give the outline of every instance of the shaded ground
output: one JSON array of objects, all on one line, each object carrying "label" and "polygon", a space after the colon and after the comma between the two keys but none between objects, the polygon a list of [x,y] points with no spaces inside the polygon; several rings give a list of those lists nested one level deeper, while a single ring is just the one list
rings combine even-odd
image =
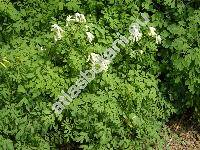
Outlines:
[{"label": "shaded ground", "polygon": [[167,125],[170,129],[172,133],[170,136],[167,144],[168,144],[170,150],[200,150],[200,124],[191,117],[191,111],[188,111],[180,117],[177,117],[170,121]]},{"label": "shaded ground", "polygon": [[80,146],[79,143],[73,142],[72,143],[64,144],[61,145],[57,148],[60,150],[83,150],[78,147]]}]

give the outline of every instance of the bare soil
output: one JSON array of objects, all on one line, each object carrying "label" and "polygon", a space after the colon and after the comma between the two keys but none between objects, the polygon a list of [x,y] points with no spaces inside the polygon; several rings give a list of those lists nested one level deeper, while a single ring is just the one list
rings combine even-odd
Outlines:
[{"label": "bare soil", "polygon": [[[172,133],[168,141],[168,144],[170,148],[170,150],[200,150],[200,124],[192,118],[191,111],[189,110],[180,117],[177,117],[171,120],[167,125],[170,129]],[[174,136],[177,135],[178,135],[178,137]]]}]

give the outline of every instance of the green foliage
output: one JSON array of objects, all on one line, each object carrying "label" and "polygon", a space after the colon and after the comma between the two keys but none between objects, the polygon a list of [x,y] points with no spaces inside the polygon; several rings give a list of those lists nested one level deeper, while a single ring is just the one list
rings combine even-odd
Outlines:
[{"label": "green foliage", "polygon": [[[200,115],[200,103],[199,98],[200,92],[199,60],[200,56],[199,25],[200,12],[197,8],[198,2],[185,2],[170,0],[142,1],[118,0],[114,1],[76,0],[69,1],[59,0],[28,0],[24,1],[14,0],[0,0],[0,102],[0,149],[6,150],[21,149],[27,150],[32,149],[55,149],[64,144],[76,142],[80,147],[87,150],[134,149],[162,149],[165,142],[161,133],[166,132],[163,125],[174,112],[182,112],[186,108],[194,108],[197,115]],[[128,28],[137,18],[142,19],[139,12],[148,12],[150,21],[149,26],[154,26],[160,34],[163,41],[161,45],[157,45],[154,39],[148,36],[148,27],[142,27],[143,37],[138,43],[128,43],[125,47],[120,47],[120,52],[109,66],[108,71],[98,74],[95,78],[70,105],[66,106],[61,116],[56,116],[53,112],[51,107],[56,101],[62,89],[66,91],[78,79],[80,72],[91,68],[90,63],[86,61],[91,53],[97,53],[101,54],[112,45],[113,41],[118,38],[116,32],[128,37],[129,33]],[[77,12],[82,13],[86,16],[87,23],[72,22],[66,27],[66,17]],[[61,40],[54,42],[54,35],[50,27],[54,24],[58,24],[65,31]],[[96,36],[92,43],[88,43],[85,25],[89,26],[89,31]]]},{"label": "green foliage", "polygon": [[[199,72],[199,57],[200,57],[199,53],[200,49],[199,30],[199,23],[200,11],[196,10],[191,7],[187,9],[182,3],[181,5],[185,7],[177,8],[176,9],[179,14],[175,15],[171,13],[168,14],[170,22],[166,24],[166,27],[163,27],[162,35],[166,38],[163,43],[163,49],[160,54],[162,58],[163,65],[163,71],[162,71],[166,78],[165,85],[168,86],[169,94],[172,96],[171,99],[179,108],[179,112],[182,112],[186,108],[190,108],[194,109],[197,116],[198,116],[200,112],[199,93],[200,89],[199,88],[200,79]],[[172,17],[174,21],[172,23]]]}]

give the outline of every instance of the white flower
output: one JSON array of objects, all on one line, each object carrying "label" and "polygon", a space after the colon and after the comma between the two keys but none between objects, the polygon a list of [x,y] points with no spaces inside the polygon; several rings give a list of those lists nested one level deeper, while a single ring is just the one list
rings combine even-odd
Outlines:
[{"label": "white flower", "polygon": [[69,22],[71,21],[72,16],[71,15],[67,16],[67,17],[66,21]]},{"label": "white flower", "polygon": [[79,13],[75,13],[74,15],[74,19],[73,16],[69,15],[68,17],[67,15],[66,22],[66,26],[68,26],[68,23],[72,21],[78,22],[82,22],[80,23],[84,22],[85,24],[86,20],[84,15]]},{"label": "white flower", "polygon": [[75,13],[75,21],[78,22],[79,22],[80,14],[79,13]]},{"label": "white flower", "polygon": [[76,20],[71,18],[73,17],[70,15],[68,17],[67,15],[66,22],[66,26],[68,26],[68,23],[72,21],[74,21]]},{"label": "white flower", "polygon": [[161,43],[161,37],[162,36],[158,35],[156,37],[156,43],[159,44]]},{"label": "white flower", "polygon": [[78,22],[86,22],[85,16],[83,14],[75,13],[75,21]]},{"label": "white flower", "polygon": [[142,50],[140,50],[140,53],[143,54],[145,52]]},{"label": "white flower", "polygon": [[150,30],[149,35],[149,36],[156,37],[158,35],[154,32],[157,30],[153,27],[149,27]]},{"label": "white flower", "polygon": [[156,44],[160,44],[161,42],[161,36],[156,34],[155,30],[156,31],[157,30],[153,27],[149,27],[150,30],[149,35],[150,36],[157,38],[156,39]]},{"label": "white flower", "polygon": [[62,33],[65,31],[63,29],[56,24],[52,25],[52,27],[51,31],[53,31],[55,35],[54,36],[55,41],[60,40],[62,37]]},{"label": "white flower", "polygon": [[92,66],[96,66],[94,65],[99,64],[101,68],[101,69],[106,71],[108,69],[108,65],[109,65],[111,61],[109,60],[104,59],[103,57],[98,54],[92,53],[91,53],[88,58],[90,58],[88,59],[92,62]]},{"label": "white flower", "polygon": [[92,33],[88,32],[86,32],[88,41],[91,43],[93,41],[94,37],[94,35]]},{"label": "white flower", "polygon": [[89,59],[94,65],[94,63],[98,63],[101,62],[102,58],[99,54],[92,53],[89,55]]},{"label": "white flower", "polygon": [[40,47],[41,51],[45,50],[47,50],[42,48],[44,47]]},{"label": "white flower", "polygon": [[82,14],[80,14],[80,22],[86,22],[85,16]]},{"label": "white flower", "polygon": [[128,38],[134,41],[132,42],[135,42],[136,40],[136,42],[140,40],[142,36],[142,33],[140,33],[140,28],[139,24],[135,23],[131,25],[129,31],[131,34],[132,35]]},{"label": "white flower", "polygon": [[108,69],[108,65],[112,62],[109,60],[104,59],[102,62],[101,66],[102,70],[107,71]]}]

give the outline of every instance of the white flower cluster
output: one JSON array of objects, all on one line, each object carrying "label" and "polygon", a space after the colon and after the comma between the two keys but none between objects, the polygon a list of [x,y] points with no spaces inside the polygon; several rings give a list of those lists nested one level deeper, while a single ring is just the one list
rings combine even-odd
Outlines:
[{"label": "white flower cluster", "polygon": [[104,59],[101,55],[93,53],[91,53],[88,57],[88,62],[90,60],[92,63],[92,67],[96,67],[96,65],[99,65],[102,70],[103,72],[103,70],[106,71],[107,71],[108,67],[108,65],[112,62],[110,60]]},{"label": "white flower cluster", "polygon": [[87,39],[91,44],[94,38],[94,35],[90,32],[86,32],[87,38]]},{"label": "white flower cluster", "polygon": [[[130,37],[129,35],[129,40],[131,40],[133,42],[137,42],[142,38],[142,34],[140,30],[140,26],[146,26],[149,21],[149,20],[146,16],[145,17],[143,13],[142,16],[145,20],[146,21],[142,22],[138,19],[136,19],[136,23],[132,23],[130,27],[129,26]],[[148,35],[155,38],[156,40],[156,44],[160,44],[161,42],[161,36],[159,35],[155,32],[157,30],[153,27],[149,27],[149,29],[150,31]]]},{"label": "white flower cluster", "polygon": [[[66,22],[66,26],[68,26],[70,22],[73,22],[86,23],[86,20],[84,15],[79,13],[75,13],[75,15],[74,16],[68,15],[70,16],[67,16]],[[90,32],[88,31],[89,27],[88,25],[85,25],[86,30],[87,32],[86,31],[87,39],[91,44],[94,38],[94,35]]]},{"label": "white flower cluster", "polygon": [[129,29],[129,31],[131,35],[129,36],[129,40],[133,40],[131,41],[134,42],[136,41],[137,42],[141,39],[142,35],[142,33],[140,31],[140,27],[138,23],[135,23],[131,24],[131,25]]},{"label": "white flower cluster", "polygon": [[[68,17],[67,15],[66,22],[66,26],[68,26],[70,22],[73,22],[86,23],[86,20],[84,15],[79,13],[75,13],[74,16],[69,15]],[[54,33],[54,38],[55,42],[56,42],[62,38],[62,34],[64,31],[63,29],[56,24],[52,25],[52,27],[51,31],[55,32]],[[90,26],[85,25],[86,31],[87,39],[91,44],[94,38],[94,35],[90,32],[88,31],[89,27]]]},{"label": "white flower cluster", "polygon": [[[129,36],[129,40],[132,40],[132,42],[136,42],[134,41],[138,42],[142,37],[142,33],[140,31],[140,27],[138,23],[134,23],[130,26],[129,31],[131,35]],[[149,36],[154,37],[156,40],[156,44],[160,44],[161,42],[161,36],[159,35],[155,32],[157,30],[153,27],[149,27],[150,33],[149,31]]]},{"label": "white flower cluster", "polygon": [[61,27],[56,24],[52,25],[52,27],[51,31],[55,32],[54,33],[54,37],[55,41],[56,42],[62,38],[62,34],[64,31]]},{"label": "white flower cluster", "polygon": [[68,23],[73,21],[74,22],[86,23],[86,20],[84,15],[79,13],[75,13],[75,15],[74,16],[68,15],[70,16],[67,16],[66,22],[66,26],[68,26]]},{"label": "white flower cluster", "polygon": [[151,36],[155,38],[156,38],[156,44],[160,44],[161,42],[161,36],[156,34],[155,30],[156,31],[157,30],[153,27],[149,27],[150,33],[149,31],[149,36]]}]

